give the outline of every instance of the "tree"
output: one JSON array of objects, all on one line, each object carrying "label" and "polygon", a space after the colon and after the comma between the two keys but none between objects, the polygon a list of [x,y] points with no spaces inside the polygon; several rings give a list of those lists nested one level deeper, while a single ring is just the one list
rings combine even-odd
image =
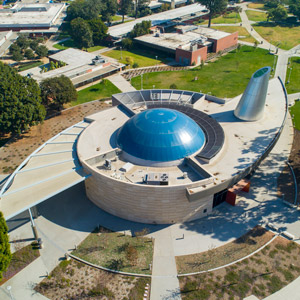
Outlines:
[{"label": "tree", "polygon": [[76,1],[71,2],[67,10],[67,16],[68,20],[72,21],[73,19],[80,18],[87,20],[98,18],[101,13],[101,12],[104,8],[104,3],[100,0],[74,0]]},{"label": "tree", "polygon": [[276,8],[280,3],[280,1],[278,0],[267,0],[269,1],[264,1],[264,7],[267,8]]},{"label": "tree", "polygon": [[11,67],[0,62],[0,131],[2,134],[9,133],[20,133],[26,130],[31,126],[35,125],[43,121],[45,116],[45,108],[41,103],[40,90],[38,85],[35,80],[30,78],[21,76]]},{"label": "tree", "polygon": [[81,18],[77,18],[71,21],[71,35],[76,45],[80,48],[88,48],[92,46],[93,46],[93,35],[92,31],[87,22],[86,22]]},{"label": "tree", "polygon": [[103,0],[101,1],[105,4],[101,12],[101,17],[103,21],[111,22],[112,16],[114,16],[116,13],[118,9],[118,5],[117,0]]},{"label": "tree", "polygon": [[150,2],[149,0],[135,0],[135,18],[145,16],[151,14],[151,11],[149,7],[148,6]]},{"label": "tree", "polygon": [[219,13],[221,13],[226,9],[228,2],[227,0],[197,0],[197,2],[198,2],[206,7],[209,11],[209,20],[208,27],[212,26],[211,25],[211,20],[213,16]]},{"label": "tree", "polygon": [[12,44],[9,49],[9,53],[12,54],[15,52],[21,52],[21,49],[19,45],[15,42],[15,43]]},{"label": "tree", "polygon": [[18,46],[22,49],[24,49],[28,48],[28,47],[30,43],[30,38],[29,40],[28,36],[21,34],[18,38],[16,42]]},{"label": "tree", "polygon": [[43,45],[39,45],[36,49],[35,52],[40,58],[44,57],[48,55],[48,49],[47,47]]},{"label": "tree", "polygon": [[13,60],[18,62],[24,59],[24,58],[21,52],[19,51],[14,51],[12,54],[12,58]]},{"label": "tree", "polygon": [[268,19],[270,19],[275,22],[282,21],[283,21],[288,17],[286,9],[281,5],[279,5],[275,8],[273,8],[268,11]]},{"label": "tree", "polygon": [[33,59],[35,57],[33,51],[30,49],[26,49],[25,52],[25,57],[30,60],[31,59]]},{"label": "tree", "polygon": [[43,80],[40,85],[42,98],[42,101],[44,105],[48,106],[52,105],[60,110],[62,108],[64,103],[68,103],[68,102],[77,100],[77,93],[75,88],[72,82],[67,76],[61,75],[60,77],[56,77]]},{"label": "tree", "polygon": [[99,45],[107,35],[107,31],[108,29],[101,19],[94,19],[87,21],[87,22],[92,32],[92,36],[93,42],[95,45]]},{"label": "tree", "polygon": [[32,40],[30,43],[30,47],[34,52],[36,50],[39,44],[37,40]]},{"label": "tree", "polygon": [[149,20],[147,21],[142,21],[141,23],[137,23],[133,28],[131,32],[129,34],[130,38],[132,38],[136,37],[150,33],[151,21]]},{"label": "tree", "polygon": [[130,14],[132,12],[133,8],[133,4],[132,0],[120,0],[119,5],[119,12],[122,16],[122,24],[124,21],[124,16]]},{"label": "tree", "polygon": [[5,272],[10,263],[11,259],[11,255],[10,248],[8,233],[8,228],[4,218],[2,212],[0,212],[0,246],[1,244],[0,251],[0,281],[2,278],[2,272]]},{"label": "tree", "polygon": [[123,49],[127,49],[128,50],[132,48],[133,44],[133,43],[132,39],[128,38],[124,38],[123,40],[122,38],[122,43],[121,41]]},{"label": "tree", "polygon": [[290,5],[289,6],[289,12],[290,12],[295,16],[299,18],[300,18],[300,1],[294,0],[292,0]]}]

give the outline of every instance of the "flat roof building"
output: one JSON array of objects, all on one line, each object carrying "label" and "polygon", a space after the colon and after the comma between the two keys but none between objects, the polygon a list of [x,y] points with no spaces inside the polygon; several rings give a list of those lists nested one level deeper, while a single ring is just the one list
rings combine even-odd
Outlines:
[{"label": "flat roof building", "polygon": [[162,51],[174,54],[178,63],[185,65],[200,64],[202,60],[206,62],[208,53],[216,53],[220,51],[227,51],[238,45],[238,32],[232,33],[232,34],[210,28],[193,25],[180,25],[175,27],[176,31],[169,33],[160,32],[162,31],[159,27],[150,34],[141,36],[135,38],[135,41],[146,46]]},{"label": "flat roof building", "polygon": [[35,3],[26,4],[18,3],[9,9],[0,9],[0,31],[4,31],[11,30],[15,31],[28,30],[38,30],[42,31],[44,30],[56,32],[61,24],[62,20],[60,16],[62,12],[65,7],[65,3],[43,3],[45,4]]}]

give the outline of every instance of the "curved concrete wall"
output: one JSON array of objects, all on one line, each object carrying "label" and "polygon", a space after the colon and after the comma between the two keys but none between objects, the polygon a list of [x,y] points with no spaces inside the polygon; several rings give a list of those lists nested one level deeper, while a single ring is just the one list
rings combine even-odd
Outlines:
[{"label": "curved concrete wall", "polygon": [[205,216],[212,211],[212,207],[213,195],[209,195],[193,202],[189,202],[186,195],[186,190],[185,186],[151,186],[136,184],[132,184],[112,178],[102,174],[93,168],[83,163],[85,170],[92,174],[85,182],[87,196],[92,202],[104,210],[119,217],[133,221],[147,223],[167,224],[194,220]]}]

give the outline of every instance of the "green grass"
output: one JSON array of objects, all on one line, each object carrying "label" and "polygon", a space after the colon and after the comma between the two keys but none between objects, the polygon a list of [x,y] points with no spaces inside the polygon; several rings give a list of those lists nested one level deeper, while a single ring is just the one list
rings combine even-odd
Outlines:
[{"label": "green grass", "polygon": [[73,40],[71,39],[69,40],[67,40],[63,42],[58,43],[53,45],[54,48],[61,50],[65,50],[69,48],[75,48],[75,45]]},{"label": "green grass", "polygon": [[[287,69],[286,80],[286,87],[288,94],[291,94],[300,92],[300,58],[298,57],[292,57],[291,60],[291,62],[289,66],[290,68]],[[287,82],[288,78],[290,79],[288,84]],[[292,70],[289,69],[292,68]]]},{"label": "green grass", "polygon": [[122,92],[119,89],[108,80],[104,80],[99,83],[92,86],[86,88],[77,92],[78,96],[77,101],[73,101],[71,102],[71,106],[75,106],[79,104],[109,97],[113,94]]},{"label": "green grass", "polygon": [[[90,262],[110,269],[134,273],[151,274],[149,268],[149,264],[152,264],[153,248],[153,244],[151,239],[142,237],[132,237],[128,235],[124,235],[123,233],[113,232],[102,227],[99,234],[98,229],[91,233],[78,247],[72,254]],[[133,250],[135,254],[129,258],[128,251]]]},{"label": "green grass", "polygon": [[66,39],[64,38],[69,38],[70,36],[68,32],[66,31],[62,31],[58,34],[60,35],[56,38],[59,40]]},{"label": "green grass", "polygon": [[239,40],[247,42],[254,43],[255,41],[255,40],[249,33],[246,28],[238,26],[214,26],[216,27],[211,27],[213,28],[222,31],[230,33],[234,33],[234,32],[238,31],[239,36]]},{"label": "green grass", "polygon": [[[144,67],[151,66],[162,63],[165,63],[169,61],[167,54],[163,53],[159,53],[156,51],[149,49],[145,49],[139,46],[135,46],[132,50],[128,51],[124,50],[112,50],[104,53],[102,54],[115,59],[116,59],[120,62],[126,64],[130,63],[131,67],[133,63],[137,63],[139,67]],[[121,57],[121,51],[122,53],[122,60]],[[157,55],[157,59],[156,61],[156,57]]]},{"label": "green grass", "polygon": [[[188,70],[173,72],[168,72],[148,73],[143,75],[143,89],[150,89],[154,85],[158,88],[169,88],[171,84],[175,83],[179,89],[195,91],[201,91],[206,93],[211,92],[213,95],[221,97],[233,97],[243,92],[247,85],[253,73],[258,69],[264,66],[272,66],[274,57],[268,54],[268,51],[257,48],[255,51],[253,47],[243,46],[238,52],[233,51],[223,56],[216,61],[208,63],[202,70],[199,68]],[[139,75],[131,80],[132,85],[137,89],[140,89],[141,79]],[[194,81],[194,77],[198,77],[198,80]]]},{"label": "green grass", "polygon": [[267,21],[267,13],[263,12],[254,11],[248,10],[246,10],[246,14],[247,14],[249,20],[252,21],[259,22],[263,22]]},{"label": "green grass", "polygon": [[[75,42],[71,39],[69,40],[55,44],[54,43],[53,47],[60,50],[65,50],[69,48],[77,48],[74,43]],[[97,45],[99,46],[95,46],[88,48],[87,49],[88,52],[92,52],[105,48],[105,46],[103,46]]]},{"label": "green grass", "polygon": [[105,46],[94,46],[87,49],[88,52],[92,52],[105,48]]},{"label": "green grass", "polygon": [[300,101],[296,101],[294,105],[289,109],[290,111],[290,113],[292,117],[294,127],[298,130],[300,130]]},{"label": "green grass", "polygon": [[252,2],[247,5],[249,9],[250,8],[255,9],[265,10],[264,5],[263,3],[259,2]]},{"label": "green grass", "polygon": [[115,14],[112,18],[112,21],[121,21],[122,20],[122,16],[116,15]]},{"label": "green grass", "polygon": [[18,72],[24,71],[29,69],[45,64],[41,61],[33,61],[35,62],[30,62],[22,63],[18,68]]},{"label": "green grass", "polygon": [[282,49],[287,50],[288,50],[299,44],[300,44],[300,27],[288,27],[276,26],[272,23],[268,23],[263,26],[259,25],[253,25],[254,29],[265,39],[269,42]]},{"label": "green grass", "polygon": [[[234,12],[230,12],[232,13],[222,15],[218,17],[212,19],[211,22],[213,24],[229,24],[240,23],[241,21],[241,19],[239,13]],[[206,24],[208,24],[208,20],[207,20],[203,22],[202,21],[201,25]]]}]

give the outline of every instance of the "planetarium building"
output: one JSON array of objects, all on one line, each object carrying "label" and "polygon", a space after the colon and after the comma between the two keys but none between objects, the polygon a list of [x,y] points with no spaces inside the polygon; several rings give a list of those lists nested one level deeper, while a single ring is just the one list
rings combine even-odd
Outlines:
[{"label": "planetarium building", "polygon": [[194,220],[207,215],[217,206],[225,201],[235,206],[235,195],[242,190],[249,191],[250,176],[273,147],[279,137],[285,121],[287,108],[285,90],[280,78],[274,78],[269,81],[270,67],[265,67],[254,73],[243,95],[230,99],[222,99],[195,92],[176,90],[143,90],[113,95],[112,100],[113,107],[95,114],[85,119],[91,124],[81,133],[77,143],[77,154],[85,172],[91,175],[85,182],[87,196],[94,203],[106,211],[119,217],[138,222],[164,224]]}]

